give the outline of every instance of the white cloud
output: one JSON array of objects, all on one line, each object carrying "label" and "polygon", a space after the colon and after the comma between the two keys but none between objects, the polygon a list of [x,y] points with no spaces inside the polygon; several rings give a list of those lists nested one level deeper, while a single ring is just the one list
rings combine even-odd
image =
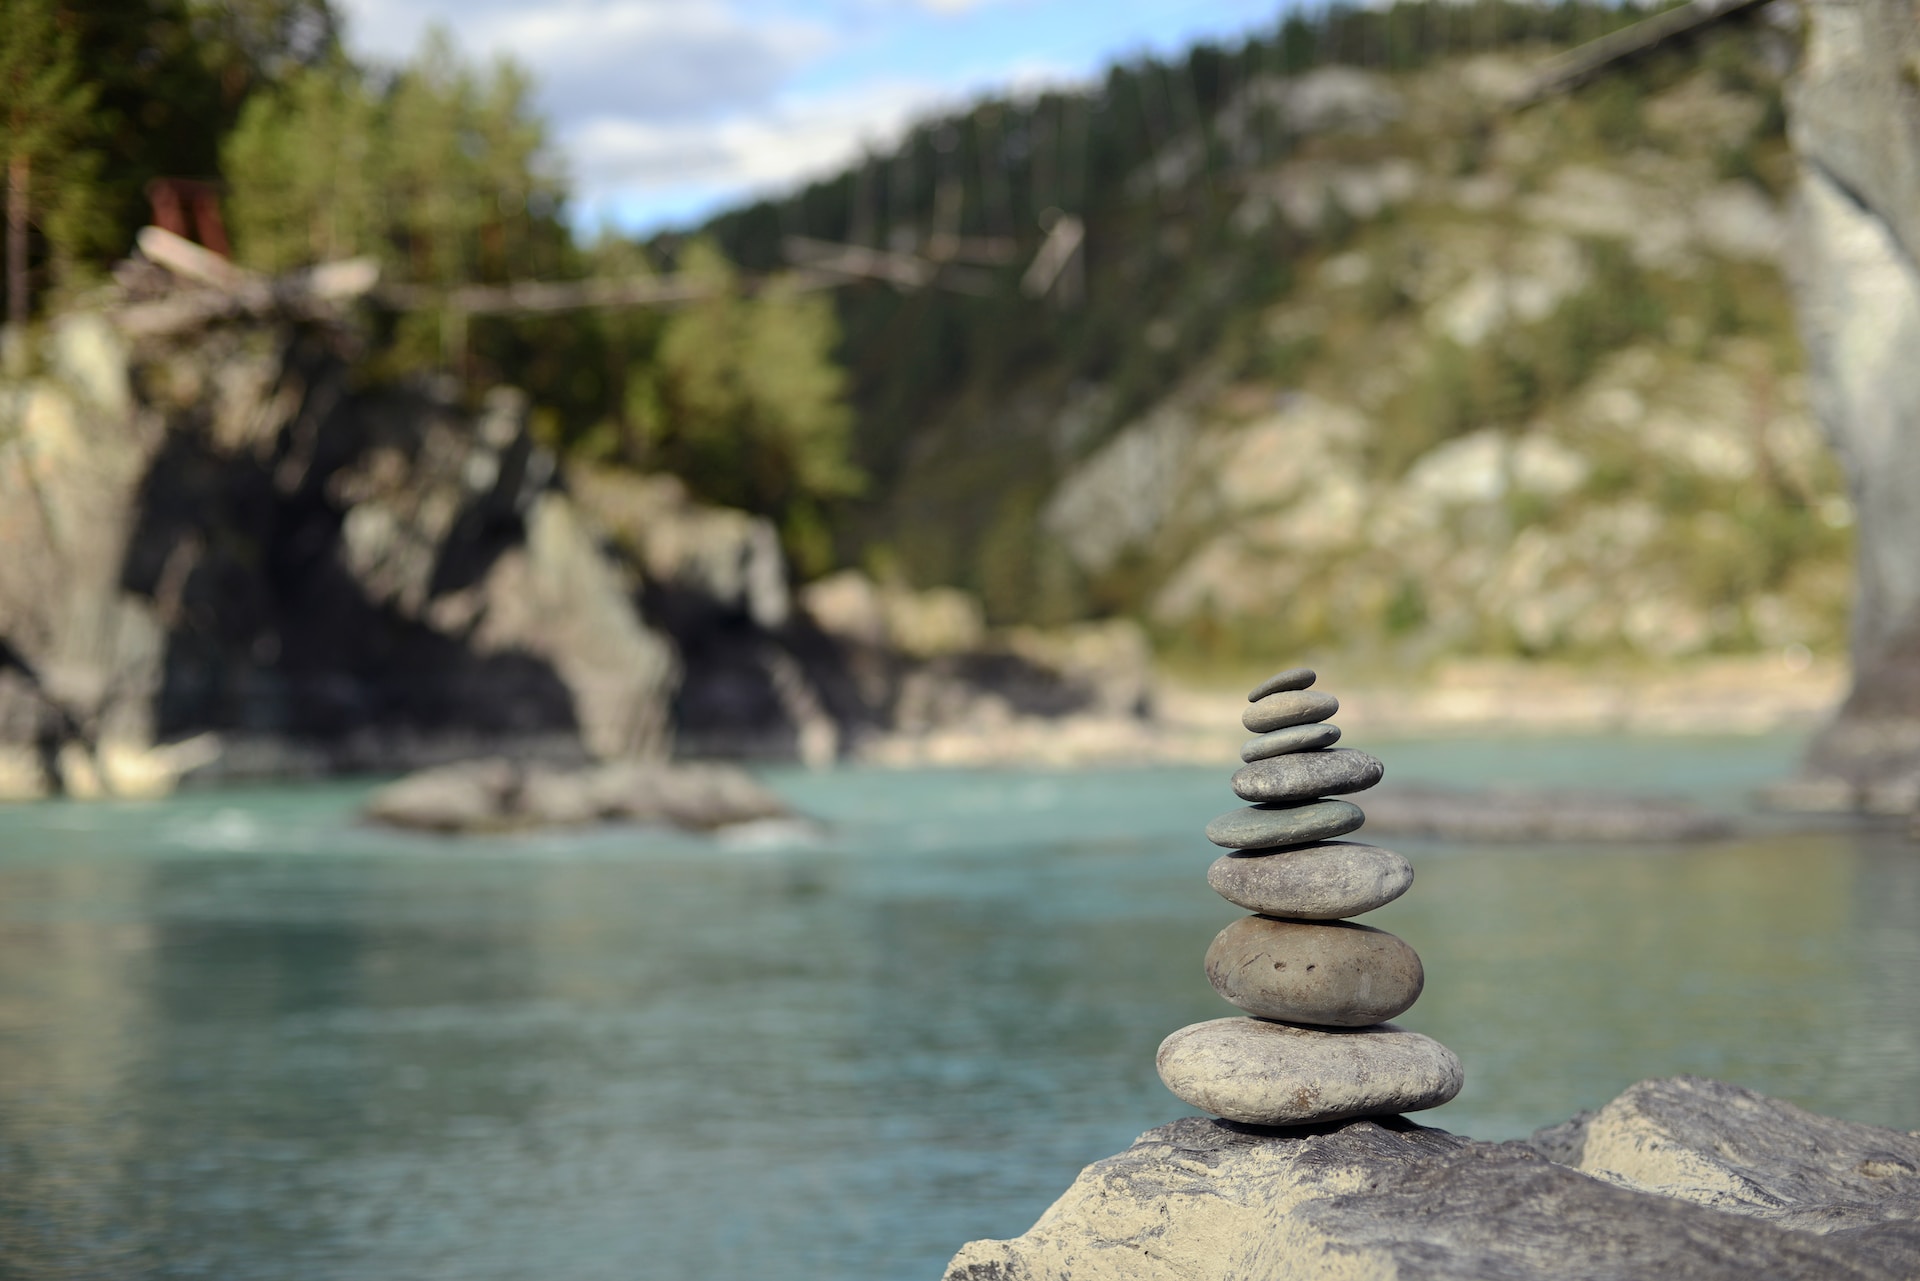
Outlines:
[{"label": "white cloud", "polygon": [[600,208],[613,201],[691,188],[726,187],[755,192],[770,190],[831,171],[867,147],[882,148],[894,143],[912,120],[951,102],[951,92],[940,86],[916,82],[868,83],[850,92],[778,100],[761,111],[733,113],[718,120],[661,121],[609,115],[589,119],[564,137],[587,206]]},{"label": "white cloud", "polygon": [[833,46],[833,33],[820,24],[774,14],[757,17],[734,5],[683,0],[560,0],[533,6],[511,0],[478,0],[459,9],[454,22],[444,0],[348,0],[350,37],[356,50],[395,63],[416,51],[427,27],[436,19],[447,23],[463,53],[483,59],[506,54],[533,71],[544,107],[562,126],[591,114],[616,114],[650,118],[701,115],[771,99],[783,80]]}]

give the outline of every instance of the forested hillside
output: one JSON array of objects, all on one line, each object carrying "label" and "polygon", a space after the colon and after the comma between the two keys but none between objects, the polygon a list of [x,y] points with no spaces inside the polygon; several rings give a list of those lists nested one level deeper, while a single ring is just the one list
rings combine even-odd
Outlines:
[{"label": "forested hillside", "polygon": [[[19,86],[5,144],[34,174],[24,280],[42,310],[79,300],[132,242],[153,176],[216,180],[238,263],[270,274],[365,255],[391,287],[364,316],[363,381],[435,384],[474,405],[501,383],[527,391],[539,439],[582,465],[679,475],[696,497],[772,517],[802,579],[852,565],[897,586],[964,588],[998,624],[1125,616],[1145,622],[1162,651],[1206,659],[1333,643],[1415,658],[1446,653],[1649,654],[1837,645],[1845,623],[1849,510],[1809,415],[1778,261],[1789,172],[1779,95],[1798,37],[1765,15],[1733,22],[1523,111],[1513,96],[1552,54],[1646,13],[1606,4],[1410,3],[1299,14],[1239,44],[1117,66],[1089,88],[982,100],[805,189],[641,242],[573,230],[564,171],[533,105],[535,87],[509,63],[479,69],[437,34],[403,67],[355,64],[326,0],[123,0],[91,6],[12,0],[21,19],[0,32],[0,78]],[[457,302],[462,288],[580,280],[672,283],[684,306],[474,311]]]},{"label": "forested hillside", "polygon": [[[1116,68],[1091,92],[988,102],[916,130],[903,146],[794,196],[718,219],[710,229],[737,262],[771,270],[788,236],[869,245],[947,262],[936,288],[855,285],[837,295],[857,415],[855,460],[873,479],[866,497],[839,508],[840,553],[883,575],[970,587],[1003,622],[1123,612],[1148,621],[1164,648],[1218,656],[1329,642],[1388,645],[1395,652],[1645,653],[1836,645],[1844,629],[1848,509],[1807,410],[1778,258],[1789,169],[1778,90],[1795,54],[1793,33],[1763,20],[1725,26],[1558,99],[1516,112],[1512,95],[1553,51],[1637,16],[1611,7],[1417,4],[1291,20],[1269,38]],[[1050,225],[1064,213],[1085,220],[1084,253],[1040,300],[1018,288]],[[986,261],[999,236],[1019,245],[1003,266]]]}]

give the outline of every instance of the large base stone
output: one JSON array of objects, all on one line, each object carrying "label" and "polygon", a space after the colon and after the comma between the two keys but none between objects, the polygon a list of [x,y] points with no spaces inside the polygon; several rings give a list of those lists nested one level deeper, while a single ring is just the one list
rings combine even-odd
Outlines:
[{"label": "large base stone", "polygon": [[1463,1070],[1456,1056],[1439,1042],[1388,1023],[1358,1028],[1307,1028],[1252,1018],[1226,1018],[1188,1026],[1165,1038],[1155,1061],[1163,1082],[1182,1101],[1236,1122],[1264,1125],[1290,1125],[1422,1110],[1449,1102],[1463,1086]]},{"label": "large base stone", "polygon": [[1920,1137],[1818,1116],[1738,1087],[1694,1077],[1639,1083],[1594,1115],[1538,1134],[1530,1143],[1482,1143],[1394,1118],[1272,1133],[1195,1117],[1150,1130],[1126,1151],[1089,1167],[1027,1234],[1013,1240],[970,1242],[950,1262],[945,1281],[1227,1281],[1306,1281],[1595,1281],[1679,1277],[1697,1281],[1909,1281],[1920,1274]]}]

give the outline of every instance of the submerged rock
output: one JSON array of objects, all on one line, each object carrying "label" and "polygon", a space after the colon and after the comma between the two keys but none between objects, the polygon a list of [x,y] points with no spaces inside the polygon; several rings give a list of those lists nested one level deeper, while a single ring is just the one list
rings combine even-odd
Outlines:
[{"label": "submerged rock", "polygon": [[493,758],[420,771],[378,790],[367,803],[365,817],[385,825],[453,834],[586,824],[596,822],[660,822],[698,830],[798,817],[789,805],[743,770],[723,763],[675,764],[652,762],[618,762],[571,770]]},{"label": "submerged rock", "polygon": [[1224,1281],[1228,1277],[1281,1281],[1338,1276],[1343,1281],[1619,1281],[1624,1278],[1688,1277],[1700,1281],[1818,1281],[1838,1277],[1908,1281],[1920,1273],[1920,1136],[1826,1118],[1733,1085],[1686,1077],[1637,1084],[1590,1118],[1541,1132],[1533,1142],[1483,1143],[1394,1117],[1270,1131],[1198,1117],[1150,1130],[1125,1152],[1094,1164],[1021,1238],[968,1243],[950,1263],[945,1281],[1000,1281],[1071,1277],[1075,1281]]},{"label": "submerged rock", "polygon": [[1675,798],[1561,788],[1454,791],[1389,786],[1369,795],[1368,821],[1375,833],[1438,839],[1501,842],[1545,841],[1638,842],[1654,843],[1711,840],[1732,835],[1736,828],[1731,819]]}]

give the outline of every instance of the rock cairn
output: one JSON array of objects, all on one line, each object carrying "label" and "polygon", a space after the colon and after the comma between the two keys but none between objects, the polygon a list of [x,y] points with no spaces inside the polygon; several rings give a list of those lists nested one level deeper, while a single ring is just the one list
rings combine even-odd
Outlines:
[{"label": "rock cairn", "polygon": [[1409,1008],[1423,991],[1423,966],[1412,948],[1390,933],[1349,921],[1401,896],[1414,878],[1402,855],[1369,845],[1332,839],[1353,832],[1365,821],[1360,807],[1332,795],[1362,791],[1380,781],[1384,766],[1368,753],[1333,747],[1341,732],[1326,722],[1339,708],[1336,697],[1309,689],[1317,675],[1305,668],[1283,671],[1252,690],[1242,724],[1257,735],[1246,743],[1232,789],[1251,805],[1215,819],[1205,830],[1209,841],[1230,850],[1209,868],[1209,885],[1226,899],[1255,913],[1222,929],[1206,953],[1206,973],[1220,995],[1252,1017],[1216,1019],[1177,1030],[1160,1045],[1156,1066],[1169,1089],[1184,1101],[1232,1121],[1264,1125],[1293,1125],[1432,1108],[1456,1097],[1464,1078],[1458,1058],[1437,1041],[1386,1022]]}]

